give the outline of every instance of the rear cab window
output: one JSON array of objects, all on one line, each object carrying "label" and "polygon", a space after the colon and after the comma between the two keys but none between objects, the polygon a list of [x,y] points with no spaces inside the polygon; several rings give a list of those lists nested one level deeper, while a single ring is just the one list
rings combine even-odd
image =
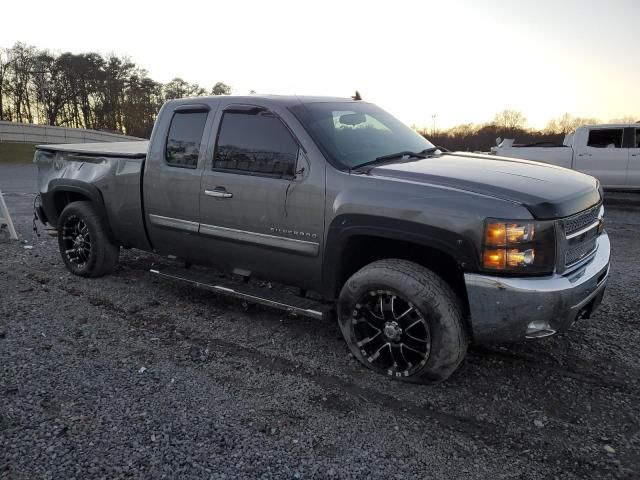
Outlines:
[{"label": "rear cab window", "polygon": [[593,129],[589,131],[587,146],[597,148],[622,148],[623,134],[623,128],[616,128],[614,129]]},{"label": "rear cab window", "polygon": [[202,142],[203,133],[207,117],[207,111],[177,111],[173,115],[167,137],[165,151],[165,160],[167,164],[174,167],[189,168],[196,169]]},{"label": "rear cab window", "polygon": [[276,178],[290,178],[294,176],[298,154],[298,144],[280,118],[265,110],[260,110],[256,112],[224,112],[220,125],[216,145],[212,169],[233,173],[266,176]]}]

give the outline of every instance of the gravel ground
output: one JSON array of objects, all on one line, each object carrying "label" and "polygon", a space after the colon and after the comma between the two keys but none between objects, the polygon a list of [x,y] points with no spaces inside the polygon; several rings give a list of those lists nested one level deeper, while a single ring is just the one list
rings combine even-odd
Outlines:
[{"label": "gravel ground", "polygon": [[147,272],[157,257],[138,251],[124,251],[117,271],[109,277],[89,280],[71,276],[62,265],[54,238],[31,235],[31,206],[36,188],[34,165],[0,165],[0,183],[22,240],[18,243],[0,236],[0,479],[78,478],[470,478],[640,478],[640,313],[640,203],[634,195],[612,198],[606,215],[614,251],[612,271],[605,301],[593,318],[577,323],[568,334],[519,345],[472,348],[458,372],[446,382],[432,387],[392,382],[366,370],[351,357],[334,322],[308,320],[227,299],[177,283],[161,281]]}]

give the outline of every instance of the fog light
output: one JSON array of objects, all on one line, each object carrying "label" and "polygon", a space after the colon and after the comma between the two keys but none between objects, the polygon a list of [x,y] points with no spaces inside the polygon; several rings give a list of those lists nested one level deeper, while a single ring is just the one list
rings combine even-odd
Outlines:
[{"label": "fog light", "polygon": [[543,320],[536,320],[529,323],[527,327],[526,334],[526,338],[541,338],[545,337],[550,336],[556,333],[556,330],[552,329],[550,325],[547,321]]}]

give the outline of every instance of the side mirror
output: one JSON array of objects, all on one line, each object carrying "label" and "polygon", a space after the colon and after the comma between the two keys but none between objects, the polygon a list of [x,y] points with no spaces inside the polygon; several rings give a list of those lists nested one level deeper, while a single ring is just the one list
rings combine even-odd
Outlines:
[{"label": "side mirror", "polygon": [[296,165],[296,170],[294,173],[293,180],[301,180],[305,178],[309,170],[310,166],[309,161],[306,155],[300,147],[298,154],[298,157]]}]

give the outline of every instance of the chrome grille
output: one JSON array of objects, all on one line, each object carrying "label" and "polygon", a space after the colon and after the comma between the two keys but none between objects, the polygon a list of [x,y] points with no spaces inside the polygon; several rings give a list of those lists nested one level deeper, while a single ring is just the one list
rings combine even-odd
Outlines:
[{"label": "chrome grille", "polygon": [[591,255],[597,249],[597,240],[599,233],[599,227],[588,228],[598,221],[602,205],[601,203],[584,211],[562,220],[560,222],[565,234],[564,247],[564,267],[567,268],[577,264]]},{"label": "chrome grille", "polygon": [[601,207],[601,203],[589,209],[567,218],[562,221],[564,231],[567,236],[584,228],[594,223],[598,218],[599,211]]},{"label": "chrome grille", "polygon": [[597,241],[597,236],[595,236],[588,240],[573,247],[568,249],[565,255],[565,266],[568,267],[577,263],[586,257],[594,251],[596,247]]}]

